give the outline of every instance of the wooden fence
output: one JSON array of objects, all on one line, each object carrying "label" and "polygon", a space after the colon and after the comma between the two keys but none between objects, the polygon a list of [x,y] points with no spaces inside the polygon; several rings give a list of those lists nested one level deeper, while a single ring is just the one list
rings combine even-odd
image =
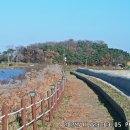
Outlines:
[{"label": "wooden fence", "polygon": [[[64,89],[66,85],[66,77],[64,76],[59,80],[56,85],[51,86],[51,90],[49,91],[47,91],[47,95],[45,99],[44,94],[43,95],[42,99],[38,102],[35,101],[35,96],[33,97],[31,97],[31,103],[30,105],[26,107],[25,105],[25,101],[23,98],[21,101],[21,109],[20,109],[17,111],[10,113],[9,112],[9,107],[8,109],[7,105],[3,105],[2,110],[2,116],[0,116],[0,120],[2,123],[2,130],[9,130],[9,126],[8,128],[9,122],[9,117],[13,115],[17,115],[19,112],[21,115],[22,125],[16,130],[27,130],[27,127],[31,125],[33,125],[33,130],[38,130],[37,127],[37,120],[41,119],[42,123],[42,126],[44,126],[45,121],[45,117],[48,116],[49,121],[51,121],[53,117],[54,111],[56,111],[64,96]],[[31,112],[32,120],[28,122],[27,119],[27,113],[26,113],[28,109],[31,109]],[[40,103],[41,114],[37,116],[36,111],[37,113],[37,105],[39,105]],[[47,105],[47,106],[45,105],[46,103]]]}]

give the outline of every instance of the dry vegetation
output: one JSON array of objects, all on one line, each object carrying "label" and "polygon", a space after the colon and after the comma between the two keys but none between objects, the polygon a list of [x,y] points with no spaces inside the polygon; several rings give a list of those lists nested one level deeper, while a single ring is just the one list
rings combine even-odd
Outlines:
[{"label": "dry vegetation", "polygon": [[0,104],[1,106],[4,102],[5,103],[9,106],[12,106],[13,104],[14,109],[18,108],[20,102],[19,102],[22,97],[26,98],[30,98],[29,95],[29,91],[31,90],[35,90],[38,96],[40,93],[44,93],[48,90],[50,89],[50,85],[55,84],[56,81],[61,78],[61,74],[62,75],[60,66],[56,65],[51,65],[49,66],[48,66],[42,70],[38,71],[34,70],[30,72],[27,72],[25,76],[26,78],[26,79],[21,81],[19,80],[16,81],[15,84],[9,84],[11,85],[6,84],[1,86],[0,93]]},{"label": "dry vegetation", "polygon": [[[103,127],[102,125],[99,127],[95,125],[96,126],[88,126],[92,123],[99,122],[112,122],[113,120],[106,108],[102,105],[98,99],[98,97],[84,82],[76,78],[75,76],[68,74],[67,77],[67,84],[65,88],[66,89],[65,92],[64,98],[61,104],[61,105],[56,113],[55,112],[54,119],[50,122],[46,122],[44,128],[44,130],[95,130],[93,129],[100,130],[112,130],[115,128],[111,127]],[[75,126],[69,127],[65,126],[66,123],[64,122],[84,122],[88,123],[85,127],[81,126]]]},{"label": "dry vegetation", "polygon": [[[21,99],[24,98],[26,102],[26,106],[27,106],[31,103],[29,94],[30,90],[35,90],[37,94],[36,99],[36,101],[38,101],[40,100],[43,93],[44,93],[46,97],[46,91],[50,90],[50,85],[55,84],[60,78],[61,80],[62,74],[62,70],[61,66],[57,65],[50,65],[45,68],[38,71],[36,70],[32,70],[31,72],[27,72],[25,76],[26,77],[23,81],[17,80],[15,84],[9,84],[11,85],[6,84],[2,86],[1,85],[0,94],[0,108],[4,102],[10,109],[10,113],[11,112],[18,110],[21,106]],[[9,125],[10,128],[11,129],[9,130],[18,128],[18,122],[16,122],[16,119],[17,115],[13,116],[12,115],[10,119],[9,117],[9,122],[11,122],[15,121],[15,123]],[[29,114],[31,110],[29,110],[28,112]],[[29,115],[28,117],[30,118]],[[0,115],[1,117],[1,113]]]},{"label": "dry vegetation", "polygon": [[130,123],[130,99],[127,97],[123,95],[119,92],[113,88],[101,81],[96,79],[95,77],[90,76],[76,72],[74,72],[86,78],[102,88],[109,96],[113,98],[115,102],[121,106],[125,113],[127,119]]}]

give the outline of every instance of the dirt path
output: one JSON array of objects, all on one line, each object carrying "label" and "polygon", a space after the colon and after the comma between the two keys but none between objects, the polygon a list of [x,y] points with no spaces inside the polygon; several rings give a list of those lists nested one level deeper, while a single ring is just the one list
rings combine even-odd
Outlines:
[{"label": "dirt path", "polygon": [[[107,110],[99,101],[97,95],[82,81],[78,79],[74,76],[72,75],[68,75],[68,82],[64,99],[59,109],[55,114],[53,121],[50,123],[46,124],[46,130],[88,130],[113,130],[113,128],[111,127],[106,127],[107,123],[108,122],[112,122],[112,119]],[[80,123],[75,123],[74,125],[74,122],[78,122]],[[100,123],[100,126],[98,126],[98,123]]]}]

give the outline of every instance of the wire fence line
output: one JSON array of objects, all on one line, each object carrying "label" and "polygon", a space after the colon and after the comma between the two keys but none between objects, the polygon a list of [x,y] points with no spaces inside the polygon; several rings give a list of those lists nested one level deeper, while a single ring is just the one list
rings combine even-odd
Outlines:
[{"label": "wire fence line", "polygon": [[[51,121],[53,117],[53,111],[56,111],[62,100],[64,96],[64,92],[67,80],[65,74],[64,76],[63,74],[62,79],[58,80],[57,84],[53,85],[51,89],[52,90],[47,91],[47,96],[45,99],[44,94],[41,100],[37,102],[35,100],[35,96],[33,97],[31,97],[31,104],[29,106],[25,107],[25,100],[23,99],[21,99],[21,108],[18,110],[14,112],[9,113],[9,109],[7,105],[3,105],[2,108],[2,116],[0,116],[1,126],[2,130],[9,130],[9,117],[20,114],[20,118],[22,123],[18,126],[20,127],[15,130],[27,130],[27,127],[31,125],[33,125],[33,130],[38,130],[37,127],[36,121],[40,119],[41,117],[42,125],[43,127],[45,122],[45,117],[48,116],[48,121]],[[31,109],[31,115],[32,119],[29,121],[27,121],[27,110],[30,109]],[[37,104],[41,108],[40,111],[41,115],[40,113],[37,117]]]}]

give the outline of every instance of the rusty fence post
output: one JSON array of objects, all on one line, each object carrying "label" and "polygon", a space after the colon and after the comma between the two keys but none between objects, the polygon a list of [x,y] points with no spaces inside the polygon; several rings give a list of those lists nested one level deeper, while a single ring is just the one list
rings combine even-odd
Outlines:
[{"label": "rusty fence post", "polygon": [[49,113],[49,123],[52,119],[52,116],[51,113],[52,115],[51,111],[52,113],[51,106],[51,99],[50,95],[51,97],[50,91],[47,91],[47,97],[49,97],[48,102],[48,110],[50,110]]},{"label": "rusty fence post", "polygon": [[33,130],[37,130],[36,121],[36,106],[35,102],[36,104],[35,97],[31,97],[31,104],[33,104],[32,109],[32,120],[34,120],[33,125]]},{"label": "rusty fence post", "polygon": [[3,103],[2,110],[2,115],[5,115],[2,120],[2,130],[8,130],[8,106],[4,104]]},{"label": "rusty fence post", "polygon": [[21,108],[23,108],[22,113],[21,111],[22,117],[22,124],[24,127],[23,126],[22,130],[26,130],[27,129],[26,124],[26,110],[25,105],[25,101],[22,97],[21,104]]},{"label": "rusty fence post", "polygon": [[45,107],[44,94],[42,97],[43,102],[42,100],[41,105],[41,111],[43,115],[42,118],[42,124],[44,127],[45,119],[45,114],[44,116],[45,112]]}]

